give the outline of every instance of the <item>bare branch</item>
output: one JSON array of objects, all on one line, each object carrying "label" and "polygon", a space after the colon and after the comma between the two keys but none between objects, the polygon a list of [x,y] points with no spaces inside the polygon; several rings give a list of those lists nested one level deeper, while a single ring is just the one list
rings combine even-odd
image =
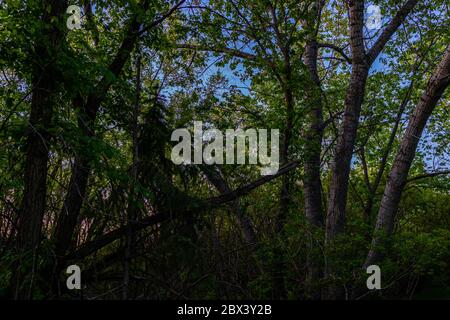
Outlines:
[{"label": "bare branch", "polygon": [[444,171],[440,171],[429,173],[418,175],[407,180],[406,183],[411,183],[409,182],[416,181],[422,179],[433,177],[441,175],[446,175],[450,174],[450,170],[446,170]]},{"label": "bare branch", "polygon": [[177,10],[181,7],[180,6],[187,0],[181,0],[175,5],[159,18],[155,20],[147,26],[141,30],[138,34],[139,35],[159,25],[163,22],[169,17]]},{"label": "bare branch", "polygon": [[332,44],[324,43],[318,43],[318,47],[321,48],[328,48],[333,50],[337,52],[344,58],[347,63],[352,64],[352,59],[345,54],[344,49]]},{"label": "bare branch", "polygon": [[214,52],[218,53],[222,53],[230,55],[236,57],[252,61],[257,61],[257,56],[253,54],[244,52],[240,50],[225,47],[221,48],[215,47],[210,47],[192,44],[176,44],[175,47],[182,49],[186,49],[198,51]]}]

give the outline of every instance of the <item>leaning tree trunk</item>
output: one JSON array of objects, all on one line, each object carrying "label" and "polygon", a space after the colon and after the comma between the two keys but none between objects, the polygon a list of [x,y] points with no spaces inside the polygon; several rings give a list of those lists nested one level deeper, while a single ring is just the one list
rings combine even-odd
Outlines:
[{"label": "leaning tree trunk", "polygon": [[[53,290],[58,294],[60,290],[60,280],[59,275],[64,265],[64,257],[71,246],[73,242],[74,233],[78,222],[81,209],[87,195],[87,190],[91,167],[92,156],[86,151],[88,147],[86,140],[82,139],[81,149],[76,152],[75,158],[72,167],[70,180],[64,203],[56,223],[56,228],[52,240],[55,244],[56,261],[53,272]],[[95,136],[95,123],[99,107],[104,100],[109,89],[112,84],[112,80],[105,76],[100,81],[85,101],[80,95],[74,99],[73,104],[78,113],[78,125],[84,137],[89,139]],[[127,33],[115,57],[108,68],[111,73],[118,77],[130,55],[138,36],[138,32],[141,24],[137,20],[135,15],[131,20]]]},{"label": "leaning tree trunk", "polygon": [[[160,17],[147,25],[145,29],[142,29],[142,20],[137,13],[130,17],[124,38],[116,54],[108,68],[108,72],[115,77],[103,76],[86,100],[79,109],[80,113],[81,128],[84,135],[90,137],[95,135],[94,126],[99,107],[104,100],[115,78],[118,78],[122,71],[124,66],[131,54],[140,35],[145,32],[157,27],[175,12],[186,0],[180,0]],[[84,200],[87,192],[87,185],[90,173],[90,158],[84,155],[78,155],[78,158],[73,167],[69,188],[57,225],[57,230],[53,238],[54,242],[58,244],[56,270],[55,274],[58,275],[66,253],[70,246],[80,212]],[[143,0],[141,3],[141,12],[146,12],[151,5],[151,1]],[[75,100],[75,104],[80,103]]]},{"label": "leaning tree trunk", "polygon": [[345,109],[343,119],[342,129],[338,138],[332,168],[332,178],[328,202],[328,207],[326,227],[326,237],[327,241],[333,240],[338,234],[342,232],[344,227],[345,213],[349,176],[351,163],[351,159],[356,138],[360,112],[365,92],[365,85],[370,67],[377,58],[387,43],[409,14],[417,4],[418,0],[407,0],[391,21],[386,27],[370,50],[366,53],[364,46],[364,0],[353,0],[349,2],[350,45],[352,53],[352,72],[349,86],[346,93],[345,104]]},{"label": "leaning tree trunk", "polygon": [[[104,76],[95,87],[85,101],[79,99],[73,103],[77,105],[81,104],[79,117],[81,122],[80,126],[84,135],[90,137],[95,135],[94,126],[99,107],[104,100],[115,78],[118,78],[134,47],[138,38],[144,31],[148,31],[158,26],[174,13],[186,0],[179,0],[174,6],[161,16],[142,29],[142,24],[138,13],[134,14],[129,20],[125,36],[116,54],[108,68],[108,73],[114,75],[114,79],[109,76]],[[68,192],[65,199],[64,206],[59,217],[57,229],[62,230],[56,232],[53,239],[58,245],[58,258],[62,258],[69,248],[83,202],[85,198],[87,185],[90,172],[90,158],[83,155],[78,155],[72,169],[71,179]],[[143,0],[141,4],[141,11],[145,12],[150,8],[151,1]]]},{"label": "leaning tree trunk", "polygon": [[[80,146],[84,149],[76,153],[72,167],[72,172],[65,200],[56,225],[54,237],[55,243],[55,252],[57,257],[61,257],[66,253],[72,242],[73,232],[75,229],[78,222],[78,216],[85,198],[89,175],[91,169],[89,156],[85,153],[88,147],[83,141]],[[86,138],[90,138],[94,136],[94,132],[91,128],[96,118],[90,120],[83,111],[79,116],[78,124],[83,134]]]},{"label": "leaning tree trunk", "polygon": [[[76,155],[72,170],[71,179],[69,185],[64,204],[58,219],[54,240],[57,246],[56,252],[58,257],[62,257],[66,253],[70,246],[81,208],[86,195],[87,185],[90,172],[90,157],[82,152],[80,152]],[[79,111],[79,119],[78,123],[84,136],[91,137],[95,136],[94,126],[98,110],[112,84],[112,80],[105,76],[100,81],[86,101],[85,103],[81,97],[74,100],[74,105]],[[135,45],[141,25],[136,16],[132,17],[125,37],[115,57],[107,69],[117,77],[119,76]],[[145,7],[148,8],[148,1],[144,1]]]},{"label": "leaning tree trunk", "polygon": [[443,58],[431,77],[428,83],[427,87],[409,120],[408,126],[402,140],[400,147],[393,164],[383,195],[378,215],[371,247],[364,266],[365,267],[375,264],[381,260],[383,248],[392,234],[394,226],[394,221],[398,208],[401,197],[402,191],[406,183],[409,171],[415,155],[417,146],[426,124],[431,114],[450,82],[450,45],[448,45]]}]

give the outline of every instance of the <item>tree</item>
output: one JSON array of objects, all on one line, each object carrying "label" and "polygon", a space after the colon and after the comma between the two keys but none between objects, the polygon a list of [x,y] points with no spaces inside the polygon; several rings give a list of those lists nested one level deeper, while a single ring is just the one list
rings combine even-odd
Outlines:
[{"label": "tree", "polygon": [[371,248],[364,265],[366,267],[377,263],[381,259],[382,245],[387,235],[388,239],[392,234],[394,226],[394,221],[398,208],[403,190],[407,181],[408,174],[415,156],[419,140],[430,116],[450,82],[450,45],[447,45],[442,59],[430,79],[426,88],[409,120],[407,129],[403,137],[389,176],[380,205]]}]

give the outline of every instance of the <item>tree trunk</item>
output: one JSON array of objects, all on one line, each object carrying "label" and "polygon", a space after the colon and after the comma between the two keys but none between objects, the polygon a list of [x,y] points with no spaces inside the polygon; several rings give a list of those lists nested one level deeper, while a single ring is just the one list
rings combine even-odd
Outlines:
[{"label": "tree trunk", "polygon": [[311,96],[308,100],[311,101],[311,109],[309,118],[310,124],[306,137],[305,152],[305,176],[304,180],[305,206],[306,217],[311,224],[317,227],[323,226],[322,202],[321,191],[320,165],[321,161],[321,148],[323,132],[323,115],[320,82],[317,70],[318,47],[316,40],[310,40],[306,46],[305,59],[305,63],[309,70],[312,81],[316,87]]},{"label": "tree trunk", "polygon": [[[287,295],[284,276],[285,270],[285,256],[283,251],[284,249],[279,242],[281,241],[282,237],[281,237],[275,242],[275,246],[273,255],[275,261],[272,262],[272,299],[284,299]],[[290,178],[288,174],[284,174],[282,178],[278,213],[275,222],[275,235],[283,235],[290,201]],[[289,152],[293,127],[293,120],[294,98],[290,88],[285,88],[285,98],[287,111],[286,126],[284,130],[282,148],[280,160],[283,165],[288,162]],[[288,84],[291,80],[289,61],[286,62],[288,71],[286,77]]]},{"label": "tree trunk", "polygon": [[66,1],[53,1],[47,0],[44,5],[50,7],[50,11],[44,10],[42,21],[44,25],[43,38],[37,40],[35,44],[36,52],[36,64],[33,71],[33,89],[27,143],[24,177],[24,194],[17,229],[17,248],[19,256],[19,261],[12,285],[13,294],[15,299],[27,299],[31,298],[33,283],[28,284],[26,288],[21,287],[26,274],[36,272],[36,252],[41,239],[41,227],[46,205],[47,164],[49,157],[50,134],[47,129],[51,123],[53,114],[53,97],[59,76],[57,68],[54,63],[58,56],[64,37],[64,32],[60,29],[63,24],[61,18],[53,23],[52,18],[60,18],[64,12],[67,5]]},{"label": "tree trunk", "polygon": [[415,155],[417,146],[426,124],[431,114],[445,90],[448,86],[450,82],[450,45],[448,45],[443,58],[431,77],[428,83],[427,87],[409,120],[408,126],[404,135],[398,152],[395,159],[383,194],[375,228],[371,249],[367,257],[364,267],[375,264],[381,260],[383,248],[392,234],[394,226],[394,220],[397,212],[401,197],[402,191],[407,181],[408,174]]},{"label": "tree trunk", "polygon": [[[76,154],[72,168],[72,172],[66,197],[61,211],[57,223],[54,236],[55,248],[56,257],[62,257],[66,253],[72,242],[73,233],[77,225],[79,213],[85,198],[89,175],[91,169],[89,156],[82,150]],[[85,111],[80,111],[78,124],[83,134],[86,138],[90,138],[94,136],[94,132],[91,128],[95,121],[95,117],[89,119],[86,115]],[[80,148],[87,150],[88,146],[86,143],[82,143]]]},{"label": "tree trunk", "polygon": [[320,299],[320,291],[317,286],[322,275],[322,264],[321,259],[314,254],[316,248],[314,235],[317,228],[322,228],[324,224],[323,218],[322,207],[321,179],[320,175],[321,155],[321,148],[323,133],[323,122],[322,95],[317,67],[318,49],[316,40],[312,39],[307,44],[305,52],[305,63],[309,71],[311,79],[315,87],[309,92],[310,96],[307,97],[311,107],[309,118],[310,125],[306,134],[305,150],[304,179],[304,200],[305,214],[308,222],[311,228],[309,235],[309,252],[307,256],[306,267],[306,281],[305,285],[307,295],[315,300]]},{"label": "tree trunk", "polygon": [[[387,163],[388,158],[391,153],[400,122],[401,122],[404,111],[411,99],[411,95],[413,91],[415,81],[416,80],[412,79],[408,87],[397,112],[395,120],[394,125],[389,136],[388,142],[384,150],[376,176],[373,184],[370,184],[369,181],[366,183],[368,188],[369,194],[364,211],[364,216],[367,223],[369,224],[371,223],[372,211],[376,194],[385,170]],[[425,52],[421,57],[419,55],[417,61],[411,69],[411,74],[416,74],[416,72],[422,64],[425,58],[426,54]],[[430,49],[431,45],[430,46],[427,51]],[[366,175],[368,180],[368,175]]]},{"label": "tree trunk", "polygon": [[[369,67],[365,57],[365,53],[363,36],[364,16],[364,1],[349,1],[350,39],[352,54],[352,69],[349,87],[348,87],[345,99],[345,108],[342,129],[338,138],[331,170],[332,174],[328,203],[328,207],[326,225],[326,245],[330,246],[338,234],[343,232],[345,220],[345,207],[348,187],[350,167],[354,144],[356,139],[357,129],[361,106],[363,101],[365,85],[367,79]],[[334,283],[324,290],[323,294],[326,299],[339,299],[343,298],[343,292],[341,286]],[[325,269],[325,278],[335,281],[338,277],[334,266],[329,263]]]},{"label": "tree trunk", "polygon": [[122,299],[124,300],[128,299],[129,291],[130,270],[131,258],[136,249],[136,234],[132,227],[133,225],[137,223],[138,217],[138,208],[136,207],[137,195],[135,185],[138,180],[139,165],[138,130],[138,123],[140,108],[141,86],[141,57],[139,47],[137,45],[136,61],[135,65],[136,71],[136,75],[135,80],[136,84],[135,99],[135,104],[133,110],[132,125],[132,138],[133,158],[131,184],[129,188],[129,196],[127,216],[127,222],[128,228],[126,238],[126,242],[124,256],[124,263],[123,282]]},{"label": "tree trunk", "polygon": [[345,208],[348,186],[348,181],[352,154],[357,132],[357,129],[361,106],[363,101],[365,85],[367,79],[369,67],[365,57],[365,53],[363,36],[364,16],[364,1],[350,1],[349,6],[350,32],[350,38],[352,53],[352,69],[349,87],[348,87],[345,99],[345,108],[342,129],[338,138],[332,166],[332,178],[328,202],[328,207],[326,227],[326,238],[327,242],[332,240],[344,229]]}]

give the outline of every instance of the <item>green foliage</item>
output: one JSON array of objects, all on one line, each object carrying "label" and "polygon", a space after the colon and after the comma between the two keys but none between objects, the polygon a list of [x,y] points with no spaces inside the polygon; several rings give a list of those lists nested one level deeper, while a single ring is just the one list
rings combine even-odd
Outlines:
[{"label": "green foliage", "polygon": [[[90,272],[85,298],[119,298],[123,283],[127,240],[132,242],[130,269],[130,298],[179,299],[277,299],[275,277],[283,278],[287,299],[307,298],[333,285],[348,291],[365,286],[366,272],[362,268],[370,247],[381,197],[409,117],[420,98],[433,69],[449,41],[448,10],[446,1],[422,1],[387,45],[371,70],[366,86],[350,174],[344,234],[326,244],[324,228],[310,226],[306,217],[304,186],[306,150],[311,142],[306,133],[312,122],[311,111],[320,99],[324,119],[320,159],[321,189],[324,219],[326,214],[332,164],[352,68],[337,50],[319,46],[317,63],[320,88],[311,79],[305,60],[305,46],[311,39],[334,45],[350,57],[347,9],[337,0],[323,7],[319,24],[316,20],[315,0],[250,1],[236,0],[187,1],[161,23],[153,25],[176,1],[149,1],[149,10],[143,11],[143,1],[93,1],[92,21],[84,20],[81,30],[66,30],[64,16],[52,17],[49,23],[43,23],[43,13],[52,11],[47,1],[3,0],[0,16],[0,297],[7,297],[16,270],[25,272],[24,285],[30,285],[32,299],[74,298],[77,294],[53,291],[55,259],[55,232],[65,212],[70,182],[79,172],[86,173],[86,193],[80,189],[79,211],[67,254],[121,230],[127,230],[114,240],[75,261]],[[426,177],[428,173],[448,170],[450,129],[448,89],[434,110],[414,159],[398,210],[393,235],[383,249],[384,259],[381,263],[383,290],[367,298],[450,297],[450,202],[448,173]],[[179,128],[191,128],[195,120],[217,129],[256,128],[291,130],[287,160],[299,160],[299,166],[285,175],[290,195],[281,232],[276,226],[280,215],[280,192],[284,177],[277,178],[226,204],[216,207],[204,200],[221,194],[202,166],[188,165],[175,166],[170,160],[172,131]],[[43,155],[47,154],[45,197],[38,254],[18,253],[16,227],[22,212],[30,136],[35,132],[48,134]],[[214,167],[230,191],[262,178],[253,165]],[[53,67],[51,96],[43,110],[32,110],[39,76],[49,65]],[[124,51],[119,73],[112,64],[126,38],[132,18],[142,24],[135,43]],[[387,21],[395,14],[399,1],[376,1]],[[50,123],[30,124],[41,111],[52,111]],[[317,263],[320,277],[310,284],[307,275],[310,262]],[[256,235],[256,243],[249,243],[243,231],[244,217]],[[141,229],[141,222],[161,213],[166,219]],[[52,32],[61,32],[63,41],[56,49],[52,45]],[[365,30],[367,48],[378,36]],[[77,161],[83,162],[78,172],[74,168]],[[131,232],[125,227],[130,225],[140,230]],[[332,265],[334,274],[324,273]]]}]

